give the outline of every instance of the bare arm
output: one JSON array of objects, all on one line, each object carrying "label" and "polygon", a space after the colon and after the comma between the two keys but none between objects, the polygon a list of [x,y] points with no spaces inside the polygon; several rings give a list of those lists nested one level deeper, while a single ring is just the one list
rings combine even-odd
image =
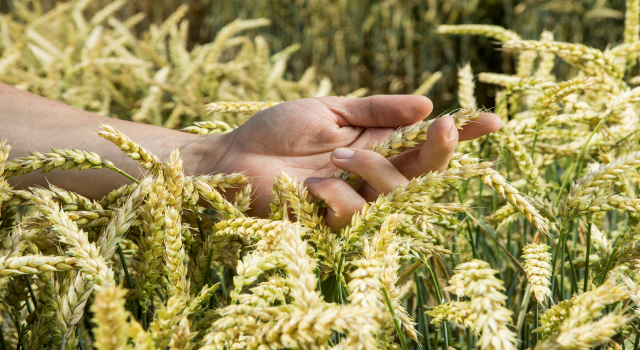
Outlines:
[{"label": "bare arm", "polygon": [[[340,169],[332,161],[332,154],[337,148],[368,149],[372,143],[385,141],[398,127],[413,124],[427,117],[432,109],[432,102],[424,96],[402,95],[380,95],[357,99],[330,97],[300,99],[286,102],[258,113],[242,126],[229,134],[217,135],[196,135],[168,129],[103,117],[34,95],[0,83],[0,137],[4,135],[14,147],[10,157],[27,156],[29,151],[49,152],[50,147],[71,148],[93,151],[134,177],[139,177],[143,169],[121,152],[115,145],[97,136],[95,132],[102,123],[112,125],[153,153],[165,159],[175,146],[181,149],[185,174],[193,175],[221,172],[243,172],[254,180],[254,197],[252,215],[265,216],[269,209],[269,201],[274,178],[281,170],[301,181],[311,177],[320,178],[339,173]],[[428,137],[422,146],[410,149],[388,160],[407,180],[432,171],[445,171],[459,140],[470,140],[501,128],[501,119],[492,113],[482,113],[467,127],[458,131],[451,117],[441,118],[429,126]],[[46,186],[48,182],[91,198],[99,198],[128,181],[125,177],[108,169],[55,171],[43,174],[38,171],[10,179],[10,183],[19,188],[37,185]],[[341,203],[343,216],[347,217],[361,209],[361,204],[335,187],[321,195],[327,202]],[[357,189],[365,201],[375,200],[381,191],[365,184]],[[396,177],[388,177],[389,185],[378,188],[392,188],[401,183]],[[393,171],[381,172],[378,166],[376,172],[392,175]]]},{"label": "bare arm", "polygon": [[[6,137],[13,147],[9,158],[28,156],[30,151],[50,152],[51,147],[87,150],[96,152],[104,159],[112,161],[116,166],[137,178],[145,170],[110,142],[95,134],[101,124],[108,124],[118,129],[153,153],[163,158],[167,157],[174,147],[179,147],[182,152],[185,174],[199,174],[211,172],[220,155],[223,135],[196,135],[150,125],[141,124],[100,116],[0,83],[0,137]],[[38,170],[25,175],[9,179],[10,184],[18,189],[36,185],[45,186],[49,183],[84,195],[90,198],[99,198],[107,194],[112,190],[131,181],[108,169],[91,169],[87,170],[70,170],[42,173]]]}]

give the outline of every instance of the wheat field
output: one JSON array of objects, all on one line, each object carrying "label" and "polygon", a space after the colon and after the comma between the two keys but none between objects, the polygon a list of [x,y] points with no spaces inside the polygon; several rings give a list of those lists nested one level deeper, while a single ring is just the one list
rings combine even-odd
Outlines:
[{"label": "wheat field", "polygon": [[[252,179],[240,173],[186,176],[178,149],[165,162],[112,126],[103,125],[96,135],[110,141],[148,171],[137,179],[92,150],[52,148],[50,153],[35,150],[27,157],[12,158],[10,143],[0,140],[0,349],[430,349],[638,349],[640,342],[640,206],[640,146],[640,76],[634,76],[640,52],[640,0],[627,0],[624,8],[608,15],[623,18],[622,43],[609,42],[603,50],[576,42],[558,41],[555,33],[543,30],[537,40],[524,40],[520,33],[498,26],[482,24],[438,25],[433,35],[490,40],[516,69],[511,73],[474,73],[474,65],[457,61],[455,107],[446,111],[460,130],[472,124],[484,109],[475,94],[477,83],[495,87],[494,112],[503,119],[503,129],[477,140],[461,142],[446,171],[425,174],[367,204],[346,227],[334,232],[324,223],[322,203],[313,200],[300,180],[283,172],[274,181],[268,218],[251,217]],[[78,0],[43,8],[38,1],[14,2],[10,12],[0,16],[0,81],[97,114],[201,134],[230,133],[258,112],[284,101],[337,94],[331,80],[310,63],[294,81],[289,62],[301,47],[295,44],[275,52],[258,30],[270,24],[269,18],[236,19],[219,30],[209,43],[189,44],[188,5],[181,6],[164,20],[139,31],[144,13],[122,16],[125,0],[96,5],[89,0]],[[97,201],[58,187],[13,189],[6,180],[36,171],[90,170],[108,168],[133,181]],[[386,141],[370,149],[389,158],[424,142],[433,118],[398,130]],[[448,72],[432,71],[411,92],[430,97],[436,83]],[[355,88],[340,94],[354,99],[369,94],[369,88]],[[357,180],[357,174],[341,173],[344,180]],[[241,188],[232,199],[225,190]]]}]

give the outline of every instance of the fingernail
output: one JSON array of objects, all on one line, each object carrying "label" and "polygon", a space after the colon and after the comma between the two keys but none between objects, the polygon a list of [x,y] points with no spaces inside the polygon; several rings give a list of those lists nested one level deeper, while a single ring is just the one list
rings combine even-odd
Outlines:
[{"label": "fingernail", "polygon": [[457,133],[457,129],[455,125],[455,122],[452,121],[450,130],[449,131],[447,135],[448,140],[449,139],[453,139],[456,135]]},{"label": "fingernail", "polygon": [[339,148],[335,150],[334,154],[336,159],[351,159],[355,152],[352,150],[344,148]]},{"label": "fingernail", "polygon": [[305,179],[305,184],[309,184],[316,183],[322,180],[322,178],[312,177]]}]

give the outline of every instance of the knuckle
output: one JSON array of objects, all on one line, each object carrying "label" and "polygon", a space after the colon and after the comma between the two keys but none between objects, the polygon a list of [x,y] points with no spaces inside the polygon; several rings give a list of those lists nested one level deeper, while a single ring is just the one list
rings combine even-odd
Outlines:
[{"label": "knuckle", "polygon": [[334,194],[342,188],[343,184],[347,184],[344,180],[336,178],[326,178],[316,184],[313,189],[313,194],[320,199],[326,200],[336,195]]},{"label": "knuckle", "polygon": [[346,185],[348,186],[347,182],[341,179],[336,178],[326,179],[326,190],[332,193],[339,191]]},{"label": "knuckle", "polygon": [[359,166],[364,169],[371,170],[378,168],[381,166],[386,165],[382,162],[388,162],[388,160],[381,155],[373,151],[367,150],[358,151],[359,155]]}]

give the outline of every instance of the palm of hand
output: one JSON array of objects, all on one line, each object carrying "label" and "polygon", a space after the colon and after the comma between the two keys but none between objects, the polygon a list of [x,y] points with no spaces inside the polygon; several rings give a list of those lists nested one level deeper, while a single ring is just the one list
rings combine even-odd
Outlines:
[{"label": "palm of hand", "polygon": [[270,108],[257,114],[241,127],[229,135],[232,143],[218,167],[222,169],[244,169],[246,175],[253,178],[257,186],[255,200],[252,206],[261,214],[265,213],[268,207],[273,179],[281,170],[291,176],[295,176],[301,181],[309,177],[325,177],[340,171],[330,162],[330,154],[336,149],[342,147],[365,149],[373,143],[385,140],[396,129],[392,127],[365,127],[351,125],[344,115],[345,111],[338,106],[326,103],[326,99],[300,99]]}]

